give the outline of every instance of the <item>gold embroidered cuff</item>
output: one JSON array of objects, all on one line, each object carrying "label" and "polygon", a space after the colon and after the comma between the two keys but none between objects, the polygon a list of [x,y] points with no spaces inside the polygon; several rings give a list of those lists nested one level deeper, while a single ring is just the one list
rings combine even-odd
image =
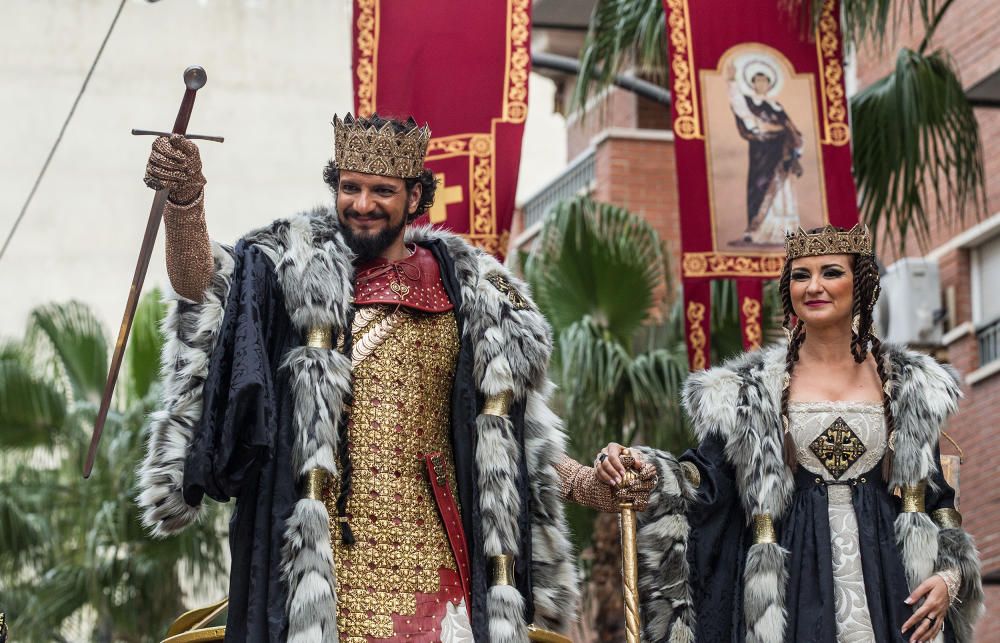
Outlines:
[{"label": "gold embroidered cuff", "polygon": [[902,502],[902,512],[906,513],[925,512],[926,482],[923,481],[915,485],[904,485],[901,490]]},{"label": "gold embroidered cuff", "polygon": [[324,469],[319,468],[315,468],[310,470],[307,475],[304,490],[303,497],[314,500],[322,500],[325,483],[326,483],[327,473]]},{"label": "gold embroidered cuff", "polygon": [[508,414],[513,398],[513,391],[505,391],[499,394],[488,396],[484,404],[482,411],[482,415],[500,416],[504,416]]},{"label": "gold embroidered cuff", "polygon": [[512,586],[515,584],[514,577],[514,556],[507,554],[490,557],[489,562],[491,585],[496,586],[505,585]]},{"label": "gold embroidered cuff", "polygon": [[963,520],[960,512],[953,508],[942,508],[936,510],[931,513],[931,517],[938,526],[943,529],[954,529],[961,528]]},{"label": "gold embroidered cuff", "polygon": [[777,541],[772,519],[771,514],[761,514],[753,516],[753,528],[754,544],[771,543],[776,543]]},{"label": "gold embroidered cuff", "polygon": [[696,465],[689,461],[682,461],[680,464],[684,477],[692,486],[696,488],[700,487],[701,480],[700,471]]},{"label": "gold embroidered cuff", "polygon": [[332,349],[333,345],[332,336],[332,328],[328,326],[314,326],[309,329],[306,336],[306,345],[313,348]]}]

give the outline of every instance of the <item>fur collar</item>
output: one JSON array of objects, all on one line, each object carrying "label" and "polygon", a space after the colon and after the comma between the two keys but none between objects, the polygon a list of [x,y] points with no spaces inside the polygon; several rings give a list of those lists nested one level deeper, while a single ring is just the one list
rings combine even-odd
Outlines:
[{"label": "fur collar", "polygon": [[[547,322],[530,300],[527,286],[487,253],[472,246],[459,235],[427,226],[416,226],[407,231],[407,241],[423,245],[438,242],[443,243],[454,262],[461,286],[462,302],[455,302],[466,321],[465,336],[480,338],[475,358],[475,375],[483,393],[490,395],[513,389],[516,400],[525,400],[529,391],[543,389],[551,348],[551,331]],[[327,208],[320,208],[279,220],[246,236],[247,240],[261,248],[274,263],[287,308],[297,329],[302,333],[313,326],[328,325],[339,331],[346,329],[349,316],[353,277],[352,254],[342,237],[336,215]]]},{"label": "fur collar", "polygon": [[[715,434],[725,440],[727,459],[734,465],[746,515],[767,513],[780,518],[788,506],[794,486],[792,473],[783,463],[782,448],[783,436],[780,405],[786,348],[782,344],[758,351],[743,354],[719,367],[692,374],[684,386],[683,401],[699,440]],[[948,416],[956,412],[961,393],[956,372],[950,366],[943,366],[928,356],[895,345],[885,344],[884,358],[889,371],[891,404],[896,426],[894,469],[889,483],[890,487],[917,483],[928,478],[935,469],[934,455],[942,426]]]}]

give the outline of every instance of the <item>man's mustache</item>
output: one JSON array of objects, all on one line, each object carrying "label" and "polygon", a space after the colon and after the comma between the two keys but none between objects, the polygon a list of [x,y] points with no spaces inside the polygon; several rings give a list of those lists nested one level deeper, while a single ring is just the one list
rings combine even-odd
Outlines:
[{"label": "man's mustache", "polygon": [[349,208],[344,211],[344,216],[350,218],[386,219],[389,218],[388,214],[381,210],[377,209],[370,213],[365,215],[363,215],[356,210],[351,208]]}]

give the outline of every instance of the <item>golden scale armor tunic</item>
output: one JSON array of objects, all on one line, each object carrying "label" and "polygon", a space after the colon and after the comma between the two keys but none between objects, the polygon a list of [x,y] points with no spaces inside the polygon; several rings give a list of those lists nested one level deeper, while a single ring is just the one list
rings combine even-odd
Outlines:
[{"label": "golden scale armor tunic", "polygon": [[[457,499],[450,435],[451,391],[460,344],[454,312],[430,313],[389,305],[359,306],[353,327],[354,402],[348,426],[350,455],[353,465],[352,491],[346,508],[356,544],[349,547],[342,544],[336,518],[337,482],[332,483],[325,493],[334,553],[341,640],[350,643],[405,640],[418,641],[440,641],[441,622],[447,611],[453,613],[462,595],[456,563],[429,484],[423,454],[441,452],[453,494]],[[418,609],[418,601],[437,601],[434,618],[427,618],[427,606]],[[442,597],[453,596],[452,606],[442,605]]]}]

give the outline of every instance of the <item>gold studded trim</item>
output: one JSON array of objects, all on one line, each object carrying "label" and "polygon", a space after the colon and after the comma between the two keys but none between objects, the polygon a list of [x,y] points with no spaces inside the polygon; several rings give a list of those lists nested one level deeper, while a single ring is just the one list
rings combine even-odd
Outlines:
[{"label": "gold studded trim", "polygon": [[488,396],[484,404],[482,411],[482,415],[499,416],[507,416],[513,400],[513,391],[505,391],[499,394]]},{"label": "gold studded trim", "polygon": [[314,326],[307,331],[306,338],[306,345],[310,347],[324,349],[332,349],[333,345],[332,332],[332,328],[328,326]]},{"label": "gold studded trim", "polygon": [[515,585],[514,576],[514,556],[507,554],[490,557],[489,562],[491,585],[496,586],[504,585],[511,586]]},{"label": "gold studded trim", "polygon": [[961,528],[963,520],[960,512],[953,508],[942,508],[933,511],[930,516],[938,526],[943,529],[954,529]]},{"label": "gold studded trim", "polygon": [[690,484],[696,488],[700,487],[701,479],[700,471],[696,465],[689,461],[682,461],[680,464],[684,477]]},{"label": "gold studded trim", "polygon": [[320,468],[313,468],[307,475],[303,492],[303,497],[308,499],[317,500],[322,500],[327,477],[327,472]]},{"label": "gold studded trim", "polygon": [[490,283],[507,298],[515,310],[521,310],[530,308],[531,306],[526,298],[514,287],[510,283],[505,276],[497,272],[493,272],[486,275],[486,279]]},{"label": "gold studded trim", "polygon": [[777,543],[776,533],[773,524],[772,518],[770,514],[760,514],[753,517],[753,526],[754,544],[773,543]]},{"label": "gold studded trim", "polygon": [[925,508],[926,482],[923,481],[915,485],[904,485],[901,490],[902,504],[901,512],[908,513],[925,512]]}]

